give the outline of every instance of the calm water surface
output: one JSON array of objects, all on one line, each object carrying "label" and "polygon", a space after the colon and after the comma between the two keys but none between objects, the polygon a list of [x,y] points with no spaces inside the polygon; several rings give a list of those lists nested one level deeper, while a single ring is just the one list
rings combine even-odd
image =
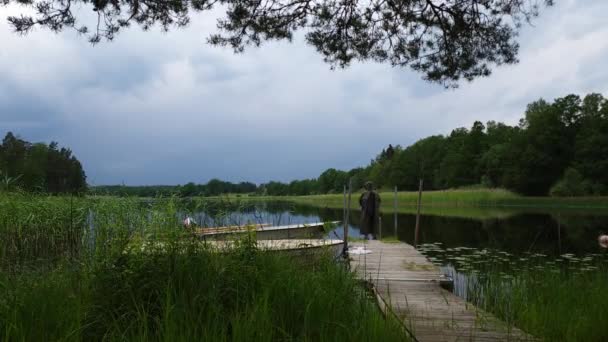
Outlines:
[{"label": "calm water surface", "polygon": [[[514,254],[533,253],[541,253],[549,255],[560,255],[566,253],[580,254],[598,252],[597,236],[601,233],[608,233],[608,214],[605,210],[578,212],[570,210],[543,212],[530,212],[520,209],[504,209],[488,208],[487,214],[479,214],[483,209],[477,210],[477,215],[484,218],[474,218],[432,215],[421,215],[419,244],[441,242],[445,248],[465,247],[497,249]],[[269,223],[273,225],[279,225],[325,221],[343,221],[343,209],[321,208],[285,202],[262,202],[224,206],[189,212],[200,224],[207,227],[250,223]],[[395,237],[410,244],[414,244],[415,223],[416,217],[412,214],[402,214],[384,213],[376,234],[377,238]],[[359,237],[359,211],[352,211],[349,220],[349,236]],[[328,237],[339,238],[343,237],[343,226],[339,225]]]}]

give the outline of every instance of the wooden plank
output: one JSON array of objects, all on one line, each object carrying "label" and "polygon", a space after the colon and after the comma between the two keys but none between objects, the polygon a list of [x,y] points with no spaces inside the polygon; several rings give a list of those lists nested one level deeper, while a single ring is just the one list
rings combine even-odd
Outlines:
[{"label": "wooden plank", "polygon": [[441,287],[440,282],[447,280],[437,267],[410,245],[403,243],[386,243],[376,240],[353,244],[350,249],[351,269],[362,279],[372,283],[376,292],[395,314],[401,319],[419,342],[445,341],[518,341],[535,340],[533,337],[514,327],[509,327],[494,316],[480,309]]}]

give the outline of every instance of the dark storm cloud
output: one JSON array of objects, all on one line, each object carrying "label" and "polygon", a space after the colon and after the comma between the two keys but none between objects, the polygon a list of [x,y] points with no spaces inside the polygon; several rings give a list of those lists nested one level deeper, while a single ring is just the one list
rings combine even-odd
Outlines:
[{"label": "dark storm cloud", "polygon": [[116,41],[91,47],[85,40],[70,33],[56,35],[40,30],[24,38],[11,33],[4,21],[0,23],[0,41],[4,44],[0,54],[0,135],[11,129],[30,141],[57,141],[71,148],[83,162],[91,184],[166,184],[207,181],[215,177],[233,181],[248,180],[257,182],[314,177],[328,167],[346,169],[364,165],[389,143],[407,145],[422,137],[435,134],[448,134],[453,128],[470,125],[476,120],[496,120],[514,124],[523,114],[526,104],[542,97],[550,100],[571,93],[608,92],[605,62],[608,58],[608,27],[600,13],[608,12],[608,4],[602,0],[588,1],[584,7],[571,0],[564,0],[542,15],[534,26],[522,31],[520,65],[497,68],[492,76],[451,90],[421,81],[420,75],[409,71],[376,64],[356,64],[345,70],[331,71],[320,56],[298,39],[293,43],[271,43],[239,55],[203,44],[204,36],[215,28],[213,21],[195,18],[189,28],[164,34],[133,29],[117,37]]}]

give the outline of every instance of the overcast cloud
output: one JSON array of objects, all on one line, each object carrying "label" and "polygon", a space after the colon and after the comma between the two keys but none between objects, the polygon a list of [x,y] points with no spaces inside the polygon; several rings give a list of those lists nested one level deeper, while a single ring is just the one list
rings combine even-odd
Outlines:
[{"label": "overcast cloud", "polygon": [[440,86],[426,83],[415,72],[372,63],[356,64],[345,70],[332,71],[317,53],[302,41],[270,43],[236,56],[228,49],[210,47],[203,42],[216,25],[209,15],[194,18],[190,27],[165,33],[155,30],[144,34],[138,27],[125,31],[112,43],[102,43],[93,47],[83,38],[69,31],[57,35],[41,29],[25,37],[12,33],[6,22],[6,14],[21,11],[0,7],[0,136],[10,130],[28,141],[56,141],[71,148],[84,165],[90,184],[181,184],[191,181],[203,183],[213,178],[259,182],[315,177],[329,167],[347,169],[364,165],[389,143],[405,146],[424,136],[449,133],[453,128],[472,125],[475,120],[494,120],[514,124],[522,117],[526,104],[542,97],[549,100],[572,93],[598,92],[608,95],[608,2],[604,0],[558,0],[556,6],[544,11],[533,27],[525,27],[521,34],[520,64],[497,68],[490,77],[463,84],[457,90],[446,90]]}]

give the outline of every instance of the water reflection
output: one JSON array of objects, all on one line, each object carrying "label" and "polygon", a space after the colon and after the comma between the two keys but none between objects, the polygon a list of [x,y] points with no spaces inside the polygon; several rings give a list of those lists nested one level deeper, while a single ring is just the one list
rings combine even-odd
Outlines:
[{"label": "water reflection", "polygon": [[492,294],[485,293],[485,291],[498,291],[509,293],[513,287],[522,285],[522,282],[550,282],[561,283],[570,279],[578,279],[585,278],[591,281],[598,274],[605,274],[608,264],[608,253],[588,253],[577,255],[570,253],[565,253],[559,256],[555,256],[538,253],[525,253],[517,255],[503,251],[484,248],[480,249],[466,247],[444,248],[441,243],[421,244],[418,249],[434,264],[440,267],[441,272],[453,280],[453,286],[452,291],[457,295],[478,304],[484,304],[484,300],[492,300]]},{"label": "water reflection", "polygon": [[[493,218],[489,215],[482,215],[482,219],[433,215],[422,215],[420,223],[420,243],[428,243],[441,242],[446,248],[457,247],[490,248],[515,253],[535,252],[556,255],[567,253],[577,254],[598,251],[597,237],[608,229],[608,215],[602,212],[588,213],[579,213],[570,211],[543,213],[530,213],[515,211],[510,215],[501,214]],[[194,206],[190,208],[196,220],[204,226],[213,226],[252,223],[267,223],[275,225],[343,220],[343,209],[322,208],[285,202],[256,202],[230,203],[206,204],[204,208]],[[377,238],[395,237],[410,244],[414,244],[415,214],[398,214],[396,218],[393,213],[383,213],[381,223],[376,232]],[[349,218],[349,237],[360,237],[359,230],[360,212],[352,211]],[[343,227],[339,227],[329,235],[333,238],[343,236]],[[496,209],[488,209],[490,213]]]}]

